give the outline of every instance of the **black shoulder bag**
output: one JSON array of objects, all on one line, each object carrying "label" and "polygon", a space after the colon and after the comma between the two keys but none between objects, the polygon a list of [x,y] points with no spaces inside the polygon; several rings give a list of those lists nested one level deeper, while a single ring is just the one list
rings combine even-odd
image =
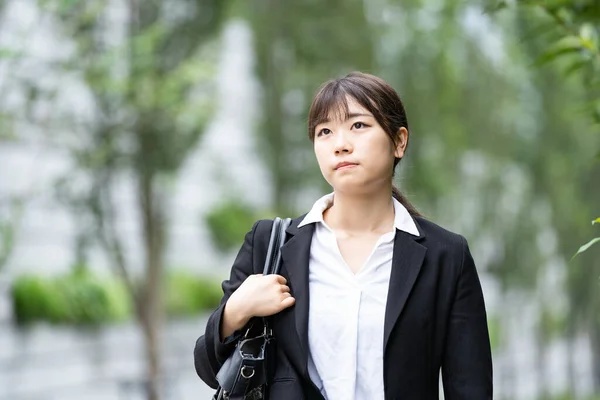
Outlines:
[{"label": "black shoulder bag", "polygon": [[[269,323],[269,318],[254,318],[248,325],[245,335],[239,340],[233,353],[224,363],[216,376],[219,386],[212,400],[260,400],[267,399],[267,387],[275,367],[275,338]],[[271,232],[263,274],[278,274],[281,266],[281,254],[280,250],[285,241],[287,227],[291,224],[291,219],[285,219],[275,218]]]}]

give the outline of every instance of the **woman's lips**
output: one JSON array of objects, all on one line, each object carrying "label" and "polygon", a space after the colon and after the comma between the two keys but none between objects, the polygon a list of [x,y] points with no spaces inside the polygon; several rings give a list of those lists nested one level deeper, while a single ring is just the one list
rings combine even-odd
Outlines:
[{"label": "woman's lips", "polygon": [[345,163],[341,163],[336,166],[336,170],[343,170],[352,168],[357,166],[359,164],[354,163],[350,163],[344,162]]}]

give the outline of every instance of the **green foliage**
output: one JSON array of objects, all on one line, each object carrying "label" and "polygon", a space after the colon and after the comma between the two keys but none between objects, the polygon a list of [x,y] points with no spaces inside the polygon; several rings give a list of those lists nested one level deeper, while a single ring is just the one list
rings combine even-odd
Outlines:
[{"label": "green foliage", "polygon": [[600,242],[600,237],[598,237],[593,239],[586,244],[580,247],[576,254],[577,255],[586,251],[593,245],[599,242]]},{"label": "green foliage", "polygon": [[233,199],[220,204],[208,213],[204,218],[210,233],[211,239],[216,248],[222,252],[226,252],[240,246],[246,233],[250,228],[256,219],[256,214],[252,208],[242,202],[238,199]]},{"label": "green foliage", "polygon": [[[535,0],[517,0],[518,7],[506,9],[507,2],[500,2],[500,9],[505,9],[501,14],[505,17],[511,14],[516,16],[516,31],[526,64],[533,65],[532,80],[540,100],[541,116],[538,126],[544,136],[535,141],[537,147],[544,150],[539,153],[518,151],[525,156],[519,160],[532,171],[532,182],[535,195],[549,199],[553,215],[551,223],[558,236],[560,251],[567,259],[573,255],[573,249],[579,248],[575,256],[580,255],[594,243],[588,239],[586,223],[598,202],[599,192],[597,183],[600,170],[593,161],[595,156],[599,161],[598,143],[591,135],[599,133],[600,113],[600,4],[595,0],[570,1],[566,0],[539,1]],[[568,290],[573,309],[569,316],[573,320],[581,318],[582,326],[587,327],[600,301],[595,280],[589,278],[598,273],[598,264],[587,258],[578,257],[577,263],[590,267],[583,272],[576,269],[569,271]],[[524,254],[532,253],[528,248],[519,253]],[[516,63],[517,59],[513,57],[510,62]],[[517,240],[526,243],[518,235]],[[588,245],[580,246],[586,240]]]},{"label": "green foliage", "polygon": [[[90,230],[101,245],[128,291],[133,302],[137,320],[151,336],[160,336],[163,305],[160,293],[163,287],[164,253],[167,241],[169,215],[168,198],[178,171],[195,148],[213,110],[215,86],[212,55],[216,54],[214,39],[219,30],[225,1],[217,0],[179,0],[171,4],[153,1],[129,0],[120,8],[125,15],[120,24],[112,16],[113,6],[106,1],[39,0],[56,21],[64,39],[74,50],[70,59],[64,62],[66,72],[80,77],[93,98],[94,109],[81,131],[70,126],[62,132],[75,132],[75,140],[61,141],[69,151],[75,166],[62,181],[63,196],[75,210],[82,223],[90,223]],[[135,284],[124,250],[123,239],[115,225],[120,213],[113,201],[119,177],[129,175],[141,219],[138,239],[144,246],[145,260],[144,277]],[[148,393],[156,392],[161,356],[152,361],[148,360]],[[160,355],[156,341],[146,340],[147,352]],[[68,110],[66,116],[80,121],[82,116]],[[61,110],[56,110],[57,120],[71,120],[61,115]],[[90,184],[83,190],[77,178]]]},{"label": "green foliage", "polygon": [[538,59],[538,64],[545,64],[549,62],[559,62],[565,65],[563,72],[566,77],[575,74],[584,82],[589,94],[588,112],[596,123],[600,125],[600,3],[595,0],[581,0],[577,1],[565,0],[544,1],[530,0],[519,0],[518,4],[532,8],[541,12],[546,18],[548,28],[543,31],[543,35],[548,42],[547,48]]},{"label": "green foliage", "polygon": [[[132,306],[131,299],[122,282],[114,277],[100,278],[84,268],[78,268],[70,273],[54,277],[45,277],[37,275],[22,275],[13,282],[11,293],[15,318],[20,325],[40,321],[56,324],[83,325],[97,325],[124,321],[132,318]],[[215,309],[221,300],[222,294],[219,281],[215,279],[181,271],[171,271],[167,276],[164,288],[167,316],[189,316]]]},{"label": "green foliage", "polygon": [[15,140],[16,136],[14,130],[13,122],[11,116],[0,112],[0,141],[8,141]]},{"label": "green foliage", "polygon": [[19,199],[11,199],[8,211],[6,218],[4,215],[0,215],[0,271],[5,266],[12,252],[14,246],[16,233],[18,224],[22,215],[23,207],[23,201]]},{"label": "green foliage", "polygon": [[567,328],[568,320],[566,315],[550,311],[544,308],[541,312],[539,325],[540,327],[540,339],[546,343],[550,343],[552,339],[560,338],[565,332]]},{"label": "green foliage", "polygon": [[[550,43],[547,49],[538,60],[538,64],[545,64],[549,62],[562,62],[567,64],[563,72],[566,77],[577,73],[588,92],[588,97],[586,109],[594,122],[600,127],[600,3],[595,0],[568,1],[564,0],[544,1],[520,0],[519,4],[536,8],[542,11],[549,19],[554,29],[550,33]],[[572,258],[586,251],[594,244],[600,242],[600,236],[581,246]],[[600,156],[600,151],[596,157]]]},{"label": "green foliage", "polygon": [[500,347],[501,343],[502,331],[502,325],[500,320],[498,317],[488,316],[488,327],[490,339],[490,344],[492,351],[496,351]]},{"label": "green foliage", "polygon": [[13,227],[9,222],[0,220],[0,270],[3,268],[7,261],[13,247],[14,239],[14,231]]},{"label": "green foliage", "polygon": [[124,320],[130,316],[130,309],[127,295],[122,285],[110,280],[100,279],[83,269],[79,269],[65,275],[51,278],[31,275],[24,275],[17,278],[12,286],[12,294],[14,313],[17,322],[22,324],[37,321],[83,325],[96,325],[104,323]]},{"label": "green foliage", "polygon": [[[600,237],[596,237],[584,245],[579,248],[579,249],[573,257],[574,258],[578,255],[586,251],[592,246],[595,244],[600,242]],[[595,223],[600,223],[600,218],[598,218],[592,221],[592,225],[597,224]]]},{"label": "green foliage", "polygon": [[[87,148],[74,148],[83,169],[96,170],[120,160],[119,166],[132,168],[135,172],[153,177],[155,174],[176,172],[198,140],[213,110],[214,74],[212,56],[215,52],[213,40],[221,24],[224,5],[215,0],[184,0],[178,3],[178,9],[189,12],[175,12],[155,2],[130,1],[125,11],[129,22],[124,27],[128,35],[118,41],[109,41],[97,33],[106,31],[107,27],[103,22],[111,8],[105,1],[85,2],[58,0],[40,0],[42,9],[60,20],[60,28],[67,37],[73,38],[76,46],[75,56],[64,62],[65,70],[80,73],[93,95],[102,118],[93,122],[90,134],[94,139]],[[124,150],[122,141],[116,141],[115,136],[125,137],[135,146]]]},{"label": "green foliage", "polygon": [[314,93],[320,84],[326,80],[356,70],[373,72],[376,57],[375,44],[381,39],[373,35],[378,29],[379,21],[371,24],[365,11],[371,6],[360,0],[338,0],[326,2],[292,0],[288,1],[266,0],[259,3],[245,2],[243,13],[252,25],[255,42],[257,76],[263,87],[261,106],[262,121],[257,138],[261,154],[270,174],[273,188],[272,209],[280,215],[295,213],[299,193],[306,187],[327,186],[314,160],[312,148],[306,132],[306,114]]},{"label": "green foliage", "polygon": [[19,52],[13,49],[6,48],[0,47],[0,60],[5,59],[3,60],[10,59],[14,59],[19,57],[20,56]]},{"label": "green foliage", "polygon": [[187,316],[194,315],[202,311],[214,310],[219,304],[222,297],[222,292],[219,281],[213,278],[203,277],[188,272],[176,271],[168,274],[166,293],[166,307],[167,315],[175,317],[178,316]]},{"label": "green foliage", "polygon": [[584,397],[578,396],[572,393],[563,393],[559,394],[551,395],[546,395],[542,398],[539,398],[539,400],[600,400],[600,395],[589,395]]}]

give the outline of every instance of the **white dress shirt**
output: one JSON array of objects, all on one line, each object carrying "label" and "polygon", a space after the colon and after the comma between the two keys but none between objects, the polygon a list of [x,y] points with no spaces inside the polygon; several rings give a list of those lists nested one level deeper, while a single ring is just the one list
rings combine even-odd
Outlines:
[{"label": "white dress shirt", "polygon": [[419,235],[416,225],[406,208],[395,199],[393,200],[395,213],[394,230],[381,236],[365,263],[356,275],[349,268],[341,255],[334,232],[324,223],[323,212],[333,204],[333,192],[318,200],[299,226],[316,223],[311,245],[309,268],[309,322],[308,326],[309,350],[308,368],[310,377],[327,400],[371,400],[384,398],[383,358],[384,320],[392,261],[395,232],[398,228],[413,235]]}]

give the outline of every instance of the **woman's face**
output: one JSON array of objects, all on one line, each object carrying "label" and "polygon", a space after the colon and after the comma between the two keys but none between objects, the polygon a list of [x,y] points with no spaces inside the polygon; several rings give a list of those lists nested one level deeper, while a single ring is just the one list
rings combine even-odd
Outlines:
[{"label": "woman's face", "polygon": [[316,126],[315,130],[314,145],[316,157],[322,173],[327,182],[333,187],[334,191],[358,194],[368,193],[380,187],[388,187],[391,183],[393,172],[393,166],[395,158],[403,158],[409,132],[404,128],[400,128],[396,147],[389,136],[379,124],[371,113],[360,105],[352,97],[347,99],[348,111],[347,119],[342,121],[343,113],[331,113],[328,120]]}]

